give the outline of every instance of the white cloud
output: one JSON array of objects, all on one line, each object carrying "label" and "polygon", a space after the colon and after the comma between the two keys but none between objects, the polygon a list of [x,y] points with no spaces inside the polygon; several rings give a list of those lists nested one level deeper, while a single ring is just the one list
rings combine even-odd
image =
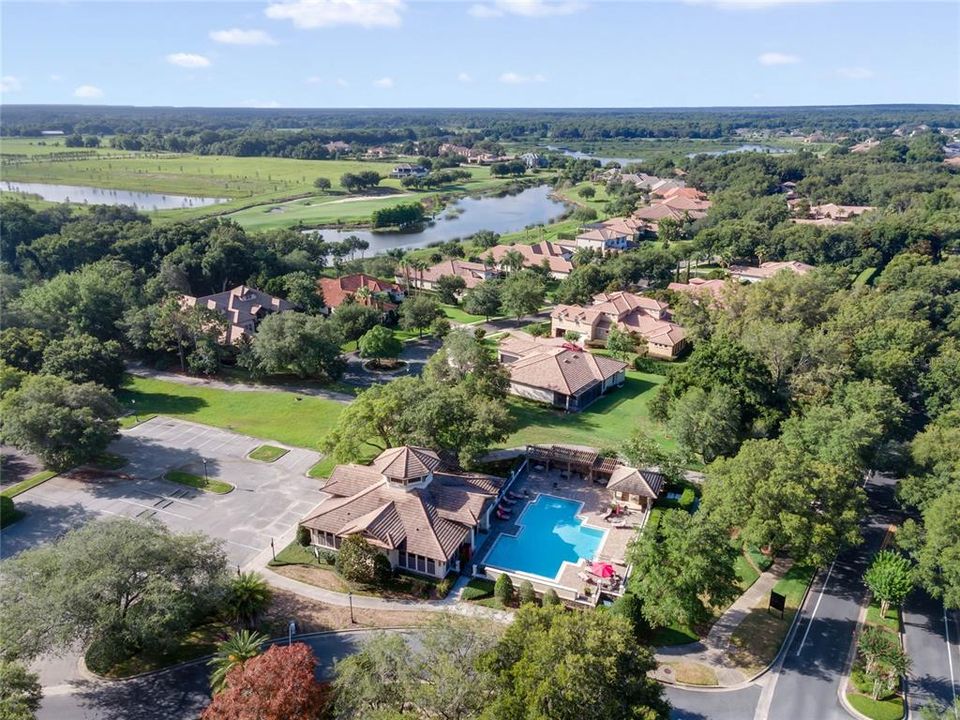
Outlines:
[{"label": "white cloud", "polygon": [[469,83],[473,81],[472,76],[468,73],[464,72],[460,72],[457,77],[457,80],[462,83]]},{"label": "white cloud", "polygon": [[58,74],[51,74],[50,76],[49,74],[49,79],[54,82],[59,82],[63,79],[62,75]]},{"label": "white cloud", "polygon": [[541,74],[525,75],[510,71],[501,74],[499,78],[499,82],[506,84],[524,84],[538,82],[543,82],[546,80],[545,76]]},{"label": "white cloud", "polygon": [[281,107],[280,103],[275,100],[264,101],[254,100],[246,100],[240,103],[242,107],[257,108],[276,108]]},{"label": "white cloud", "polygon": [[292,1],[271,3],[265,10],[266,16],[272,19],[290,19],[297,28],[308,29],[348,25],[356,25],[366,28],[399,26],[402,21],[401,15],[406,6],[403,0],[290,0]]},{"label": "white cloud", "polygon": [[167,55],[166,59],[168,63],[181,67],[188,68],[204,68],[210,66],[211,62],[208,58],[202,55],[190,53],[173,53]]},{"label": "white cloud", "polygon": [[5,93],[21,91],[22,83],[16,76],[8,75],[6,76],[0,77],[0,92]]},{"label": "white cloud", "polygon": [[777,52],[766,52],[758,56],[757,60],[761,65],[768,66],[773,66],[795,64],[800,62],[800,58],[794,55]]},{"label": "white cloud", "polygon": [[472,4],[468,10],[469,15],[479,18],[486,18],[501,17],[508,14],[525,17],[541,17],[573,14],[587,8],[586,3],[576,0],[495,0],[490,4]]},{"label": "white cloud", "polygon": [[104,93],[100,88],[92,85],[81,85],[76,88],[73,93],[75,97],[90,99],[103,97]]},{"label": "white cloud", "polygon": [[323,78],[319,76],[313,75],[315,76],[310,76],[306,78],[305,82],[308,84],[320,84],[323,82]]},{"label": "white cloud", "polygon": [[836,70],[837,75],[845,79],[852,80],[865,80],[874,77],[874,73],[871,69],[864,67],[841,67]]},{"label": "white cloud", "polygon": [[813,4],[818,3],[829,2],[832,0],[683,0],[684,4],[711,5],[724,10],[761,10],[789,5],[802,4]]},{"label": "white cloud", "polygon": [[212,31],[208,34],[213,41],[224,44],[239,45],[275,45],[276,41],[266,32],[262,30],[245,30],[237,28],[232,29]]},{"label": "white cloud", "polygon": [[373,85],[380,88],[389,89],[394,87],[394,82],[393,78],[389,77],[383,77],[373,82]]}]

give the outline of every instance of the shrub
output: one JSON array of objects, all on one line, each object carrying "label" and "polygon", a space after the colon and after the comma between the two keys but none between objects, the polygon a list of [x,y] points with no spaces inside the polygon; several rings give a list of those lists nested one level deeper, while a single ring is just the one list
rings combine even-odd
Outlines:
[{"label": "shrub", "polygon": [[448,595],[454,584],[455,578],[451,576],[447,576],[438,583],[436,587],[436,591],[438,598],[444,598]]},{"label": "shrub", "polygon": [[318,561],[322,564],[333,566],[337,565],[336,564],[336,553],[332,551],[328,550],[321,550],[318,554]]},{"label": "shrub", "polygon": [[512,603],[514,595],[514,587],[511,579],[507,574],[503,573],[496,580],[494,588],[494,597],[504,605],[508,605]]},{"label": "shrub", "polygon": [[298,526],[297,533],[297,541],[300,546],[305,547],[310,546],[310,532],[306,527],[302,526]]},{"label": "shrub", "polygon": [[536,593],[530,581],[524,580],[521,584],[519,590],[519,596],[520,604],[528,604],[526,603],[535,604],[536,602]]},{"label": "shrub", "polygon": [[489,597],[493,592],[494,584],[488,580],[484,579],[472,578],[461,593],[461,599],[464,601],[473,601],[483,599]]},{"label": "shrub", "polygon": [[695,491],[691,488],[687,487],[682,492],[678,502],[680,508],[690,511],[696,499]]},{"label": "shrub", "polygon": [[4,527],[15,519],[17,515],[17,513],[13,499],[6,496],[0,496],[0,528]]},{"label": "shrub", "polygon": [[633,365],[635,370],[639,372],[654,373],[656,370],[656,364],[648,357],[640,355],[634,359]]},{"label": "shrub", "polygon": [[349,581],[377,585],[383,584],[392,575],[392,570],[386,557],[361,536],[357,535],[351,535],[343,540],[335,561],[336,569],[339,574]]},{"label": "shrub", "polygon": [[548,588],[544,593],[542,597],[542,603],[543,607],[550,607],[559,606],[561,603],[557,593],[552,588]]}]

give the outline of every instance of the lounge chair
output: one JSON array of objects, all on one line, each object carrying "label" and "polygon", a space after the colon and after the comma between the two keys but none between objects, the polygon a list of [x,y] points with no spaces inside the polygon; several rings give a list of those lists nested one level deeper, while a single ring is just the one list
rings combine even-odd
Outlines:
[{"label": "lounge chair", "polygon": [[517,503],[517,500],[504,496],[500,501],[500,505],[505,505],[511,507]]},{"label": "lounge chair", "polygon": [[506,494],[510,499],[515,500],[519,500],[523,498],[523,495],[516,493],[512,491],[508,491]]}]

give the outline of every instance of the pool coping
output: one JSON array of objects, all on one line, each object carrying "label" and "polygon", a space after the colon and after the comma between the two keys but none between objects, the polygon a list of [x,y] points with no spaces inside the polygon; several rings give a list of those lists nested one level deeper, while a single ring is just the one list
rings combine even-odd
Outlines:
[{"label": "pool coping", "polygon": [[488,563],[487,559],[493,551],[502,536],[517,538],[525,527],[521,521],[528,508],[542,497],[547,497],[566,502],[575,503],[578,507],[573,516],[581,521],[579,525],[603,532],[594,555],[599,555],[609,536],[610,528],[598,527],[589,523],[589,518],[581,513],[586,502],[538,491],[536,497],[528,502],[514,522],[519,528],[517,533],[513,534],[500,530],[479,564],[501,572],[511,574],[521,578],[539,582],[548,582],[561,587],[568,587],[560,584],[560,580],[566,566],[579,567],[582,559],[576,563],[563,559],[555,576],[551,578],[547,576],[515,569],[502,567]]}]

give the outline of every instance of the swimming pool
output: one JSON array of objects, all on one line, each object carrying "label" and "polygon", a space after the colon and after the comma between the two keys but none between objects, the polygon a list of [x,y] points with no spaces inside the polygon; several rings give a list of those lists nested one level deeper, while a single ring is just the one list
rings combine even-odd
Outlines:
[{"label": "swimming pool", "polygon": [[544,494],[540,494],[535,501],[528,504],[517,520],[520,529],[517,535],[501,534],[494,542],[484,560],[484,564],[498,569],[531,574],[555,580],[561,571],[563,562],[577,563],[582,559],[593,561],[606,534],[605,530],[585,527],[577,516],[581,508],[581,503]]}]

